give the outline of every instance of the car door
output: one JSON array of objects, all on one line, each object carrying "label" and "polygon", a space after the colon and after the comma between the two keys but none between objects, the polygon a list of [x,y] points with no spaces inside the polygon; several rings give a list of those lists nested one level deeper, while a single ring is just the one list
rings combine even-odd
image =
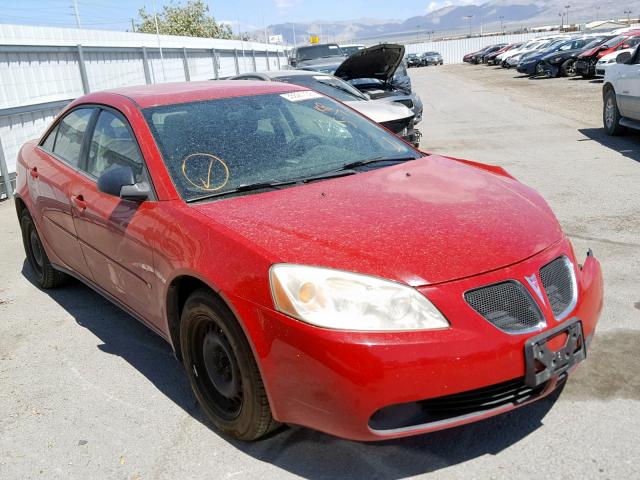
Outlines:
[{"label": "car door", "polygon": [[91,280],[91,275],[78,242],[76,229],[73,221],[70,197],[70,191],[82,176],[78,171],[85,135],[95,109],[91,107],[79,107],[65,114],[55,125],[35,150],[35,155],[28,159],[28,170],[27,183],[33,203],[33,214],[40,230],[41,236],[49,251],[52,263],[65,267]]},{"label": "car door", "polygon": [[616,87],[616,98],[621,115],[634,119],[640,120],[640,55],[636,52],[629,63],[615,65],[614,76],[614,84]]},{"label": "car door", "polygon": [[74,224],[77,231],[79,242],[95,282],[98,286],[152,324],[159,325],[162,307],[155,297],[159,281],[154,274],[153,248],[154,230],[157,202],[152,199],[142,202],[130,201],[98,191],[97,180],[102,173],[114,166],[128,166],[132,168],[138,181],[149,181],[143,159],[131,128],[124,116],[115,110],[101,107],[89,130],[85,155],[81,164],[83,179],[75,185],[72,191]]}]

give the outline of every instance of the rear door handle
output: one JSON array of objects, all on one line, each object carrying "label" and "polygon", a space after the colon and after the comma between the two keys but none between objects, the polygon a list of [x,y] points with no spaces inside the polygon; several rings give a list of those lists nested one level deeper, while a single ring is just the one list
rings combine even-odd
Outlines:
[{"label": "rear door handle", "polygon": [[35,179],[36,177],[37,179],[39,175],[37,167],[32,167],[30,170],[30,175]]},{"label": "rear door handle", "polygon": [[72,201],[78,209],[83,210],[87,209],[87,204],[82,195],[81,194],[79,195],[73,195],[71,198]]}]

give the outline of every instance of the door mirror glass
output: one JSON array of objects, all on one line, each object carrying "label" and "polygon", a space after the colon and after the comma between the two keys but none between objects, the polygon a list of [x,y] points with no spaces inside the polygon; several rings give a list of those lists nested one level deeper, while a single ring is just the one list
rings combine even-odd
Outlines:
[{"label": "door mirror glass", "polygon": [[141,201],[145,200],[149,197],[150,191],[149,185],[145,182],[136,183],[134,173],[131,167],[127,166],[113,166],[101,174],[97,182],[98,190],[104,193],[130,200],[137,201]]},{"label": "door mirror glass", "polygon": [[616,58],[616,63],[621,64],[629,63],[628,62],[632,56],[630,52],[621,52],[623,53],[618,54]]}]

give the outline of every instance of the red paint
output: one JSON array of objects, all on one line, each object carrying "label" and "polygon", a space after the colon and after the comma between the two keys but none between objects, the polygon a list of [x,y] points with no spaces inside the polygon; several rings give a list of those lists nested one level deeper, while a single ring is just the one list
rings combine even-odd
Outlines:
[{"label": "red paint", "polygon": [[595,47],[580,54],[577,58],[580,59],[586,59],[595,55],[595,59],[597,60],[608,54],[612,53],[623,48],[628,39],[632,37],[640,36],[640,31],[628,31],[624,39],[613,45],[611,45],[606,42],[603,43],[609,48],[605,48],[601,45]]},{"label": "red paint", "polygon": [[[456,393],[524,376],[523,344],[530,335],[508,335],[489,324],[462,300],[465,290],[506,279],[522,279],[562,253],[578,263],[551,210],[536,192],[520,183],[499,168],[433,155],[419,160],[354,175],[281,190],[190,205],[179,199],[139,108],[146,106],[240,95],[290,91],[302,88],[278,82],[196,82],[188,84],[165,84],[92,94],[75,101],[69,108],[83,103],[104,104],[122,112],[131,125],[149,169],[157,199],[138,205],[98,192],[94,180],[68,167],[29,141],[19,154],[17,195],[31,211],[51,261],[104,288],[170,342],[166,304],[169,285],[182,274],[198,278],[218,292],[237,316],[250,341],[265,384],[275,418],[353,439],[370,440],[382,438],[366,426],[373,411],[388,405]],[[279,261],[331,267],[389,278],[412,285],[427,296],[452,323],[446,330],[392,333],[348,332],[317,328],[275,312],[269,291],[268,269]],[[585,335],[592,335],[602,307],[602,278],[599,263],[591,256],[577,272],[580,299],[572,315],[582,318]],[[395,437],[446,427],[440,426],[389,435]],[[553,318],[548,306],[540,305],[547,319]],[[36,168],[39,176],[25,175]],[[549,319],[547,329],[558,324]]]}]

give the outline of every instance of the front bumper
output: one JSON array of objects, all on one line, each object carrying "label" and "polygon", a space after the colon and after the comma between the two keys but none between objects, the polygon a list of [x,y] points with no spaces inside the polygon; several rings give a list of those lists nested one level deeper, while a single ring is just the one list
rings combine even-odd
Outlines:
[{"label": "front bumper", "polygon": [[595,64],[594,64],[587,60],[577,60],[575,63],[575,69],[577,74],[583,76],[591,76],[595,75]]},{"label": "front bumper", "polygon": [[517,71],[522,74],[531,75],[533,75],[536,71],[536,67],[538,63],[537,61],[535,62],[523,63],[519,63],[517,66]]},{"label": "front bumper", "polygon": [[[462,300],[464,291],[508,279],[519,279],[526,285],[523,278],[564,253],[572,257],[570,243],[565,239],[523,262],[500,270],[420,289],[449,320],[452,327],[443,330],[387,333],[337,331],[317,328],[239,298],[231,299],[251,338],[274,416],[280,422],[302,425],[348,439],[368,441],[413,435],[447,428],[475,421],[513,409],[551,393],[563,378],[553,377],[525,401],[503,404],[498,408],[436,422],[404,425],[400,428],[377,428],[375,413],[382,409],[400,404],[419,404],[428,400],[442,401],[458,394],[473,394],[489,387],[520,382],[526,374],[525,342],[539,333],[512,335],[499,330],[479,315]],[[603,285],[600,265],[593,256],[588,256],[581,269],[576,268],[579,300],[569,316],[580,318],[586,342],[593,336],[602,305]],[[542,307],[548,323],[541,333],[557,326],[549,307]]]}]

